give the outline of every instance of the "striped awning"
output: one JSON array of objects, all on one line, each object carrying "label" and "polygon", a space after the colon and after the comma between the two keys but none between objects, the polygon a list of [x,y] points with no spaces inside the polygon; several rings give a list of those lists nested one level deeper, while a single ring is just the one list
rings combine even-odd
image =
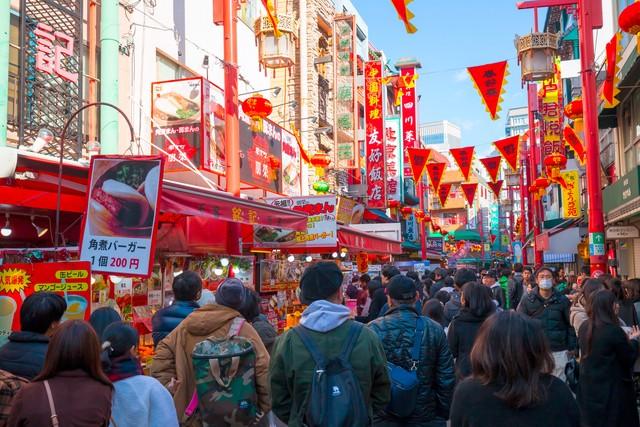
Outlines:
[{"label": "striped awning", "polygon": [[574,253],[554,253],[547,252],[543,253],[543,263],[570,263],[575,262],[576,254]]}]

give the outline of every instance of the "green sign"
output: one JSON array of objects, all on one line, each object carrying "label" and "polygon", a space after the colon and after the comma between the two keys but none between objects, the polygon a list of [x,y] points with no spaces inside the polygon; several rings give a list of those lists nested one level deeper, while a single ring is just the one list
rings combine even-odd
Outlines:
[{"label": "green sign", "polygon": [[640,166],[637,166],[630,172],[622,177],[612,185],[610,185],[603,190],[603,204],[605,213],[609,213],[619,207],[630,202],[640,196]]}]

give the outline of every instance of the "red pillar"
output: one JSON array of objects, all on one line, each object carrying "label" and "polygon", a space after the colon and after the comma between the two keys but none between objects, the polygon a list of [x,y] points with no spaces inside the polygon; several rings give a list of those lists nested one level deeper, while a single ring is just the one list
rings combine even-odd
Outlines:
[{"label": "red pillar", "polygon": [[524,247],[528,230],[528,220],[526,206],[526,202],[529,198],[528,187],[529,184],[525,178],[528,168],[526,167],[527,147],[527,141],[523,138],[521,143],[520,164],[520,179],[519,183],[520,189],[520,209],[521,213],[520,240],[522,244],[522,263],[526,265],[527,263],[527,258],[526,251]]},{"label": "red pillar", "polygon": [[[529,140],[529,154],[528,181],[532,184],[537,174],[538,156],[535,121],[534,114],[537,109],[538,104],[537,85],[529,83],[527,87],[528,92]],[[543,255],[542,251],[538,249],[535,243],[540,232],[540,226],[539,215],[543,212],[539,212],[539,204],[534,200],[533,195],[530,195],[529,202],[530,209],[529,214],[530,223],[533,230],[534,264],[537,267],[543,264]]]},{"label": "red pillar", "polygon": [[[427,259],[426,246],[426,223],[422,220],[419,224],[421,245],[421,257],[423,261]],[[418,185],[418,191],[419,203],[420,209],[425,210],[425,186],[421,179]]]}]

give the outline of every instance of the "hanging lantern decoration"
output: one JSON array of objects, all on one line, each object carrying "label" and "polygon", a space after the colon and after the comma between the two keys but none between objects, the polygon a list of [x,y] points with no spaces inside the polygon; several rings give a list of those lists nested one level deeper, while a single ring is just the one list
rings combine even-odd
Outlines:
[{"label": "hanging lantern decoration", "polygon": [[521,66],[521,77],[523,82],[543,81],[552,78],[555,72],[554,60],[558,52],[559,36],[555,34],[546,32],[542,33],[536,32],[521,37],[516,35],[515,44],[518,55],[518,62]]},{"label": "hanging lantern decoration", "polygon": [[251,118],[252,122],[251,128],[254,132],[258,132],[262,131],[262,121],[269,116],[273,109],[271,102],[258,93],[243,101],[241,105],[244,113]]},{"label": "hanging lantern decoration", "polygon": [[407,206],[403,206],[400,210],[400,212],[405,220],[407,220],[411,214],[412,214],[413,210],[411,207]]},{"label": "hanging lantern decoration", "polygon": [[637,46],[638,51],[640,54],[640,2],[636,1],[628,5],[620,14],[618,18],[618,23],[621,30],[625,32],[636,36],[638,41]]},{"label": "hanging lantern decoration", "polygon": [[425,217],[423,219],[424,222],[427,223],[431,223],[432,221],[432,219],[430,215],[426,214],[425,213]]},{"label": "hanging lantern decoration", "polygon": [[584,127],[583,122],[583,104],[581,98],[576,98],[571,102],[566,105],[564,111],[566,117],[573,121],[573,128],[575,132],[582,132]]},{"label": "hanging lantern decoration", "polygon": [[[260,66],[269,69],[291,68],[296,62],[296,53],[298,26],[297,20],[289,12],[284,14],[277,14],[269,13],[273,16],[263,16],[258,18],[255,22],[254,27],[254,31],[258,48]],[[274,28],[274,20],[277,24],[277,28]]]},{"label": "hanging lantern decoration", "polygon": [[331,163],[331,157],[329,154],[322,152],[317,152],[310,158],[310,162],[315,169],[315,173],[317,177],[321,178],[325,176],[326,169]]},{"label": "hanging lantern decoration", "polygon": [[326,194],[329,190],[329,184],[325,181],[320,180],[322,181],[317,181],[313,183],[313,188],[317,193],[322,194]]},{"label": "hanging lantern decoration", "polygon": [[424,219],[426,215],[424,211],[421,209],[417,209],[414,211],[414,215],[419,224],[420,223],[424,220]]},{"label": "hanging lantern decoration", "polygon": [[567,157],[563,154],[557,152],[553,152],[544,159],[544,165],[548,176],[553,179],[557,179],[561,175],[561,171],[566,167],[567,163]]},{"label": "hanging lantern decoration", "polygon": [[545,177],[537,177],[530,188],[530,192],[533,194],[535,199],[538,200],[545,195],[547,188],[551,185],[551,181]]},{"label": "hanging lantern decoration", "polygon": [[400,201],[398,200],[393,199],[388,201],[388,208],[392,209],[396,209],[400,207]]}]

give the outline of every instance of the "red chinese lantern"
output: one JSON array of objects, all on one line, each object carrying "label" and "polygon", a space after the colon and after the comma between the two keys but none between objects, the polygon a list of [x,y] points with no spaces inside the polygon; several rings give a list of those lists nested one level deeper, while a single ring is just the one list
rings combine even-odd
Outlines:
[{"label": "red chinese lantern", "polygon": [[392,199],[388,201],[388,208],[392,209],[396,209],[400,207],[400,201],[398,200]]},{"label": "red chinese lantern", "polygon": [[273,108],[270,101],[259,94],[256,94],[243,101],[241,105],[244,113],[252,119],[252,129],[256,131],[262,130],[262,120],[266,118],[271,114]]},{"label": "red chinese lantern", "polygon": [[329,154],[322,152],[317,152],[310,158],[310,162],[315,168],[316,176],[320,177],[324,177],[326,169],[331,163],[331,157]]},{"label": "red chinese lantern", "polygon": [[427,223],[431,223],[432,222],[432,218],[427,214],[425,214],[425,216],[423,220],[423,221]]},{"label": "red chinese lantern", "polygon": [[270,176],[272,180],[273,180],[277,179],[278,173],[279,168],[280,170],[281,164],[281,160],[275,156],[271,154],[268,158],[269,162],[270,172]]},{"label": "red chinese lantern", "polygon": [[566,105],[564,110],[565,114],[569,119],[573,120],[573,127],[576,132],[582,132],[583,128],[583,104],[581,99],[577,98],[571,102]]},{"label": "red chinese lantern", "polygon": [[547,171],[547,173],[550,177],[555,178],[560,177],[560,171],[566,167],[567,163],[567,157],[561,153],[555,152],[546,157],[544,160],[544,165]]},{"label": "red chinese lantern", "polygon": [[552,183],[548,178],[544,177],[537,177],[530,188],[530,192],[533,194],[535,199],[539,199],[544,196],[546,188]]},{"label": "red chinese lantern", "polygon": [[633,2],[622,11],[619,16],[618,19],[619,26],[622,31],[638,36],[640,35],[640,4],[637,2]]},{"label": "red chinese lantern", "polygon": [[426,214],[425,213],[422,209],[417,209],[414,211],[414,215],[419,223],[424,219]]},{"label": "red chinese lantern", "polygon": [[407,206],[403,206],[400,210],[400,212],[405,220],[410,216],[413,211],[413,210],[411,207]]}]

